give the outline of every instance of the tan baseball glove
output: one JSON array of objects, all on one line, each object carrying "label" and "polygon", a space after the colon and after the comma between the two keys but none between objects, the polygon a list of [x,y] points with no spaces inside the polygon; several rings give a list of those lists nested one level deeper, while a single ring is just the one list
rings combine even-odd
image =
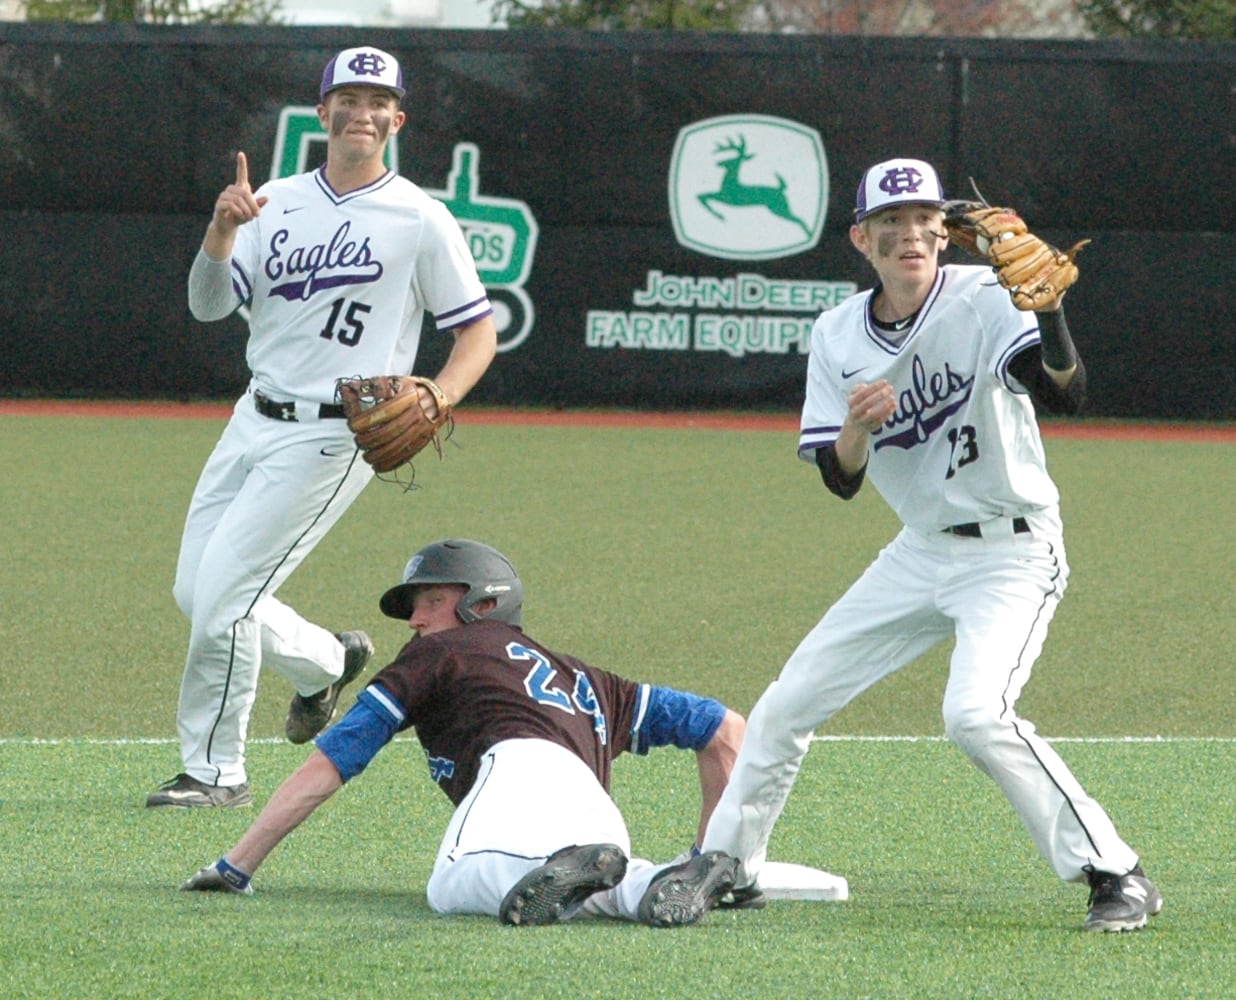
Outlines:
[{"label": "tan baseball glove", "polygon": [[[439,386],[432,379],[408,375],[339,379],[336,384],[336,396],[343,407],[349,428],[366,461],[379,473],[389,472],[409,462],[430,443],[441,457],[441,440],[449,436],[453,428],[452,407]],[[427,389],[434,399],[432,417],[420,403],[419,387]]]},{"label": "tan baseball glove", "polygon": [[954,200],[944,203],[945,227],[952,242],[968,252],[986,259],[995,269],[999,283],[1010,292],[1014,304],[1019,310],[1030,311],[1050,308],[1077,279],[1080,274],[1073,258],[1091,240],[1082,240],[1067,251],[1061,251],[1029,232],[1026,224],[1014,209],[989,206],[985,201]]}]

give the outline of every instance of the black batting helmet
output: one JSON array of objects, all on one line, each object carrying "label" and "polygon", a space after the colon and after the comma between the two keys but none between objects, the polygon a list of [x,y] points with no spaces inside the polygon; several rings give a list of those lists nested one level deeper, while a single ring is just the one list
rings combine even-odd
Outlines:
[{"label": "black batting helmet", "polygon": [[[483,618],[496,619],[512,626],[520,626],[523,595],[522,583],[510,561],[498,551],[480,542],[464,539],[448,539],[425,546],[411,557],[404,571],[402,583],[391,588],[380,598],[380,610],[389,617],[406,620],[412,614],[414,587],[433,584],[460,584],[469,588],[456,607],[457,617],[466,624]],[[477,615],[473,609],[480,602],[491,598],[498,602],[488,615]]]}]

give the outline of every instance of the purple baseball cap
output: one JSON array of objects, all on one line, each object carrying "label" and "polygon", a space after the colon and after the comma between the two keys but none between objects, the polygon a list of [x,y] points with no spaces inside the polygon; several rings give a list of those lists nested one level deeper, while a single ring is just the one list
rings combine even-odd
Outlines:
[{"label": "purple baseball cap", "polygon": [[871,167],[865,172],[858,188],[855,221],[860,222],[871,214],[897,204],[923,204],[941,206],[945,201],[937,173],[931,165],[919,159],[899,158],[882,162]]},{"label": "purple baseball cap", "polygon": [[325,68],[320,89],[320,97],[323,101],[330,91],[347,86],[371,86],[393,91],[401,100],[405,95],[401,68],[397,59],[385,51],[370,46],[343,50],[332,58]]}]

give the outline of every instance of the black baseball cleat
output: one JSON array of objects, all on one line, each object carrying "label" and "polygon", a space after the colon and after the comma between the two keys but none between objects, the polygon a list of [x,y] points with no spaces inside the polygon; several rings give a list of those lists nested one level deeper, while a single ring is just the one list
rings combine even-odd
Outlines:
[{"label": "black baseball cleat", "polygon": [[763,891],[758,884],[754,882],[742,887],[736,887],[722,895],[716,904],[716,909],[764,909],[767,905],[768,901]]},{"label": "black baseball cleat", "polygon": [[252,804],[252,794],[248,782],[232,786],[209,785],[196,779],[185,773],[181,773],[147,796],[146,806],[151,808],[168,807],[192,808],[227,807],[245,807]]},{"label": "black baseball cleat", "polygon": [[638,916],[642,923],[655,927],[681,926],[695,923],[709,910],[715,908],[723,896],[732,890],[738,867],[738,860],[720,851],[708,851],[681,864],[669,867],[657,875],[649,885],[639,905]]},{"label": "black baseball cleat", "polygon": [[1116,932],[1136,930],[1145,926],[1149,917],[1161,912],[1164,898],[1138,865],[1125,875],[1091,870],[1086,874],[1090,885],[1089,909],[1084,922],[1084,930],[1098,932]]},{"label": "black baseball cleat", "polygon": [[309,696],[295,695],[291,701],[285,726],[286,737],[293,745],[306,743],[319,733],[330,721],[334,714],[339,696],[343,688],[358,676],[374,652],[374,646],[368,635],[362,631],[344,631],[336,636],[345,648],[343,673],[337,681],[316,694]]},{"label": "black baseball cleat", "polygon": [[546,862],[520,879],[504,897],[499,910],[499,918],[503,923],[515,925],[541,925],[555,923],[572,915],[589,896],[617,885],[626,874],[628,859],[621,848],[612,843],[565,847],[548,857]]}]

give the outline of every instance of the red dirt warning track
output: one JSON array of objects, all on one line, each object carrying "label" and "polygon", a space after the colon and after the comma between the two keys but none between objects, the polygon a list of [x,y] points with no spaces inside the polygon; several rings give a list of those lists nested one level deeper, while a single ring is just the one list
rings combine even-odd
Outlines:
[{"label": "red dirt warning track", "polygon": [[[678,429],[798,432],[798,414],[749,414],[730,412],[646,412],[615,410],[570,410],[514,409],[478,407],[459,410],[459,423],[547,426],[661,428]],[[226,419],[231,412],[231,404],[142,402],[25,400],[0,399],[0,416],[44,417],[48,416],[109,417],[157,419]],[[1074,422],[1044,422],[1043,435],[1056,438],[1236,443],[1236,424],[1160,423],[1079,420]]]}]

